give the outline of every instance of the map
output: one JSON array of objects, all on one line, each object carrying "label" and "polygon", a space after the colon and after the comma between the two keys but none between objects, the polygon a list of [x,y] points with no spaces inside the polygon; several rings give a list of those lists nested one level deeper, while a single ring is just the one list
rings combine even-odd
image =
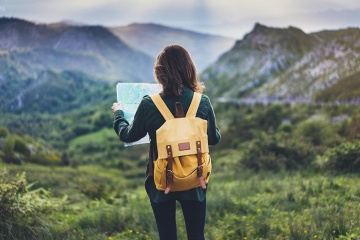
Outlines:
[{"label": "map", "polygon": [[[125,119],[130,123],[132,122],[137,109],[142,99],[145,95],[150,95],[161,92],[162,88],[160,84],[156,83],[117,83],[116,87],[117,97],[117,101],[122,103],[124,114]],[[147,134],[144,138],[138,141],[130,143],[123,143],[127,146],[132,146],[132,145],[148,143],[150,142],[149,136]]]}]

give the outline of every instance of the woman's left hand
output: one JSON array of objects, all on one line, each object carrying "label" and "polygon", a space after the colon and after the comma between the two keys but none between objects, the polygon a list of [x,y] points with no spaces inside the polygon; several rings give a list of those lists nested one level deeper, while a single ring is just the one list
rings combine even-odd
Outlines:
[{"label": "woman's left hand", "polygon": [[117,110],[122,110],[122,103],[113,103],[112,107],[111,107],[113,115]]}]

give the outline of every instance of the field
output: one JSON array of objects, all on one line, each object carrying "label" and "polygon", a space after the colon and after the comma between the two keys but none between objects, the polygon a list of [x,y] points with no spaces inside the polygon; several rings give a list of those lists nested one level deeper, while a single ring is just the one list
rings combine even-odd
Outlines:
[{"label": "field", "polygon": [[[360,146],[359,109],[351,107],[295,106],[278,105],[262,106],[222,106],[216,106],[217,113],[222,113],[218,123],[222,128],[222,142],[210,150],[213,161],[213,172],[210,180],[207,201],[206,238],[211,240],[226,239],[360,239],[360,181],[359,168]],[[42,141],[13,134],[3,127],[0,131],[0,143],[3,147],[0,154],[4,161],[0,163],[0,239],[158,239],[156,224],[143,184],[147,155],[147,145],[124,148],[110,128],[92,128],[90,124],[85,132],[60,145],[67,145],[66,151],[52,150]],[[181,211],[179,206],[177,215],[178,239],[186,239],[186,233]],[[37,146],[38,151],[30,152],[25,146]]]},{"label": "field", "polygon": [[[236,152],[219,154],[214,166],[216,170],[211,179],[208,195],[208,209],[206,231],[206,239],[334,239],[340,235],[354,238],[360,236],[360,176],[356,174],[343,174],[319,173],[305,171],[289,172],[257,172],[240,168],[231,160],[236,158]],[[8,173],[5,178],[26,172],[27,181],[34,184],[22,198],[35,191],[37,196],[33,201],[33,211],[29,211],[30,216],[41,217],[43,231],[38,231],[36,239],[157,239],[156,226],[146,194],[141,184],[133,185],[124,179],[121,171],[105,169],[100,167],[40,167],[32,164],[21,166],[6,166],[2,164],[1,169]],[[177,215],[179,239],[186,239],[186,234],[180,210]],[[45,189],[42,194],[39,189]]]}]

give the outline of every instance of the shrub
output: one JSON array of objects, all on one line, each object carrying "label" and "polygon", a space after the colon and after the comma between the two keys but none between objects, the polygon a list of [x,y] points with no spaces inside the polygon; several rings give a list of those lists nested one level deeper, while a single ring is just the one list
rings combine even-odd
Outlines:
[{"label": "shrub", "polygon": [[50,192],[43,189],[30,190],[32,185],[27,183],[25,176],[25,173],[18,175],[13,179],[9,179],[5,171],[0,174],[0,239],[38,239],[37,237],[44,234],[50,230],[50,222],[45,217],[44,213],[49,211],[58,210],[59,207],[63,208],[65,203],[64,200],[52,199],[50,197]]},{"label": "shrub", "polygon": [[[91,132],[92,130],[90,125],[86,124],[82,126],[75,126],[72,131],[72,134],[75,134],[75,136],[80,136]],[[71,137],[73,137],[72,135]]]},{"label": "shrub", "polygon": [[5,140],[4,147],[3,145],[4,158],[5,162],[11,163],[12,162],[13,162],[14,155],[15,155],[14,151],[15,141],[14,137],[12,135],[8,135]]},{"label": "shrub", "polygon": [[279,170],[284,168],[289,169],[295,169],[304,168],[308,167],[315,158],[315,153],[312,147],[305,143],[292,138],[290,139],[285,138],[283,139],[279,139],[275,137],[264,136],[251,142],[245,149],[243,157],[242,162],[246,167],[257,170],[263,169],[268,170]]},{"label": "shrub", "polygon": [[111,126],[113,120],[111,114],[107,113],[97,112],[95,112],[91,118],[91,121],[93,125],[96,130],[106,127]]},{"label": "shrub", "polygon": [[41,147],[42,146],[37,146],[34,154],[30,156],[29,161],[35,163],[46,165],[59,165],[61,164],[61,160],[59,154],[49,149]]},{"label": "shrub", "polygon": [[0,126],[0,138],[6,138],[8,135],[9,134],[7,128],[6,128],[2,126]]},{"label": "shrub", "polygon": [[360,115],[358,115],[354,116],[351,120],[350,125],[350,129],[351,137],[355,139],[359,139],[360,137]]},{"label": "shrub", "polygon": [[343,120],[337,123],[336,126],[337,133],[341,136],[347,138],[351,137],[352,132],[350,128],[350,121],[348,119],[344,119],[346,120]]},{"label": "shrub", "polygon": [[30,156],[30,150],[29,150],[27,142],[21,137],[17,135],[14,135],[14,151],[18,153],[22,154],[26,156]]},{"label": "shrub", "polygon": [[337,170],[355,172],[360,172],[360,141],[356,141],[358,142],[346,142],[339,145],[331,149],[326,152],[325,156],[327,160],[325,164],[326,169]]},{"label": "shrub", "polygon": [[320,145],[327,144],[334,139],[335,133],[332,129],[330,125],[325,121],[320,119],[311,119],[300,123],[296,130],[296,135],[300,137],[300,140],[302,137],[309,140],[313,145]]},{"label": "shrub", "polygon": [[280,104],[271,104],[264,109],[259,113],[257,114],[258,126],[259,128],[268,129],[277,129],[278,127],[282,122],[286,115],[285,116],[284,110],[284,106]]},{"label": "shrub", "polygon": [[283,123],[280,125],[279,126],[277,130],[278,132],[291,133],[293,130],[293,126],[289,123]]}]

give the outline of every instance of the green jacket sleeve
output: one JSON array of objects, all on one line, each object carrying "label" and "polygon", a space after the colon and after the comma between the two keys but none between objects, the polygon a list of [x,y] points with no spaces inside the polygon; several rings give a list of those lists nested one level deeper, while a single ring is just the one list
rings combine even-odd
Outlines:
[{"label": "green jacket sleeve", "polygon": [[144,103],[144,101],[141,101],[137,110],[134,116],[132,123],[129,123],[124,117],[124,112],[121,110],[116,111],[114,115],[114,118],[113,127],[115,131],[119,137],[120,140],[124,142],[134,142],[139,140],[144,137],[147,133],[145,121],[146,121],[145,117],[146,109]]},{"label": "green jacket sleeve", "polygon": [[218,127],[217,127],[215,114],[211,103],[209,98],[207,97],[206,96],[207,102],[207,116],[208,128],[207,132],[208,136],[208,144],[211,145],[215,145],[220,141],[221,137],[220,131]]}]

